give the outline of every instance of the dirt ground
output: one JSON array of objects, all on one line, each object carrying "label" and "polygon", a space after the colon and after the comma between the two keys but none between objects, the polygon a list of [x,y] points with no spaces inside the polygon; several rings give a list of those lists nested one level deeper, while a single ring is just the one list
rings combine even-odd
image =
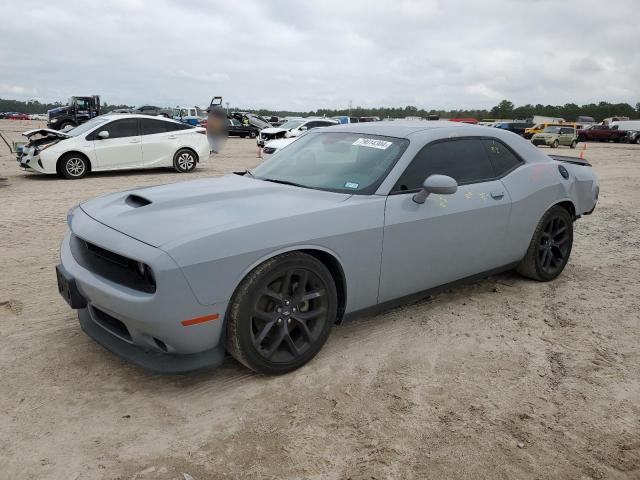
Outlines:
[{"label": "dirt ground", "polygon": [[[20,172],[13,156],[0,139],[0,176],[9,179],[0,192],[0,477],[10,479],[182,479],[185,472],[197,480],[214,478],[341,479],[640,479],[640,145],[589,144],[585,154],[601,178],[601,198],[595,213],[576,222],[574,250],[565,272],[553,283],[537,283],[509,273],[459,287],[426,300],[334,329],[324,349],[310,364],[288,375],[274,378],[255,375],[229,358],[221,368],[182,375],[159,375],[140,370],[104,350],[81,331],[75,315],[57,294],[54,270],[69,208],[88,198],[111,191],[223,174],[257,164],[254,140],[233,139],[222,154],[205,161],[194,175],[181,175],[165,170],[90,175],[79,182]],[[12,138],[36,122],[0,121],[0,130]],[[579,155],[579,151],[563,149],[557,153]]]}]

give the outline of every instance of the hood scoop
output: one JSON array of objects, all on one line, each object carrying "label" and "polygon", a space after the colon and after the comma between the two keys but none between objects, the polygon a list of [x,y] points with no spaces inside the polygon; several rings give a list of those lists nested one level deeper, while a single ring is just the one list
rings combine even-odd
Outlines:
[{"label": "hood scoop", "polygon": [[133,194],[129,194],[125,199],[125,203],[130,206],[134,208],[139,208],[151,204],[151,200],[150,200],[139,195]]}]

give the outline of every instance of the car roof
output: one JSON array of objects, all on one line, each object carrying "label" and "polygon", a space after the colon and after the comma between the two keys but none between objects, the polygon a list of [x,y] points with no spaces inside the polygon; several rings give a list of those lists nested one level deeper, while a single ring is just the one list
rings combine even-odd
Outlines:
[{"label": "car roof", "polygon": [[183,124],[184,123],[175,120],[160,116],[152,116],[141,114],[125,113],[121,113],[115,112],[117,113],[110,113],[100,116],[107,120],[127,118],[136,118],[151,119],[168,122],[175,123]]}]

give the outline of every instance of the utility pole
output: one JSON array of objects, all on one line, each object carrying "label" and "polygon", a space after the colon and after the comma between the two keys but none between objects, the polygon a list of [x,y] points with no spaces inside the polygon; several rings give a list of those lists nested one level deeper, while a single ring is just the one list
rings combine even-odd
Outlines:
[{"label": "utility pole", "polygon": [[347,116],[351,117],[352,102],[353,101],[349,100],[349,115]]},{"label": "utility pole", "polygon": [[224,103],[226,103],[227,116],[229,113],[229,103],[228,101]]}]

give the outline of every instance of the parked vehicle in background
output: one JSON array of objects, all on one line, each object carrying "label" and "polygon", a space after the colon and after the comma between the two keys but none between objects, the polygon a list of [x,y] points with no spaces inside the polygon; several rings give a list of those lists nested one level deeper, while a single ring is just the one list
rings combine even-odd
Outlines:
[{"label": "parked vehicle in background", "polygon": [[563,118],[555,117],[551,117],[536,115],[535,115],[530,119],[526,119],[531,121],[531,123],[538,124],[544,124],[542,123],[551,124],[558,124],[565,123],[565,119]]},{"label": "parked vehicle in background", "polygon": [[534,124],[529,122],[501,122],[493,125],[495,128],[499,128],[510,131],[522,136],[524,133],[525,129],[530,128],[534,126]]},{"label": "parked vehicle in background", "polygon": [[534,134],[531,139],[532,143],[537,146],[544,145],[554,148],[561,146],[568,146],[571,148],[575,148],[578,141],[575,128],[564,126],[551,126],[546,128],[540,133]]},{"label": "parked vehicle in background", "polygon": [[10,120],[29,120],[30,118],[31,117],[27,114],[21,113],[9,113],[6,118]]},{"label": "parked vehicle in background", "polygon": [[629,117],[623,116],[615,116],[613,117],[609,117],[604,119],[602,123],[605,125],[608,125],[615,122],[628,121],[630,120]]},{"label": "parked vehicle in background", "polygon": [[640,144],[640,129],[636,130],[631,130],[627,131],[627,136],[626,134],[625,140],[627,143],[631,143]]},{"label": "parked vehicle in background", "polygon": [[279,127],[264,128],[259,134],[257,142],[259,147],[263,147],[267,141],[283,138],[295,137],[309,130],[319,127],[325,127],[339,124],[339,122],[335,120],[326,118],[302,118],[298,119],[291,119]]},{"label": "parked vehicle in background", "polygon": [[267,374],[283,374],[305,365],[320,351],[335,323],[420,298],[433,289],[457,281],[512,269],[536,281],[553,281],[564,271],[572,250],[575,221],[594,210],[598,199],[598,179],[588,163],[577,158],[554,159],[508,132],[448,122],[386,122],[379,125],[344,125],[312,131],[251,171],[108,194],[83,203],[68,213],[69,232],[65,235],[56,272],[60,294],[77,313],[83,331],[112,352],[146,368],[175,372],[222,364],[227,352],[250,369]]},{"label": "parked vehicle in background", "polygon": [[593,117],[587,116],[577,116],[576,119],[575,123],[584,128],[588,126],[590,126],[596,123],[595,119]]},{"label": "parked vehicle in background", "polygon": [[248,112],[232,112],[230,115],[231,118],[234,118],[244,125],[252,125],[260,130],[272,127],[271,123],[265,118],[255,114]]},{"label": "parked vehicle in background", "polygon": [[67,179],[80,179],[90,172],[143,168],[172,167],[179,172],[189,172],[194,170],[198,162],[207,159],[209,155],[209,144],[203,128],[191,126],[177,121],[161,118],[153,118],[137,114],[108,114],[94,118],[77,127],[65,132],[48,129],[35,129],[22,133],[29,141],[18,158],[21,167],[33,171],[48,174],[56,174]]},{"label": "parked vehicle in background", "polygon": [[461,118],[452,118],[444,119],[442,120],[447,120],[453,122],[457,122],[471,124],[477,124],[478,120],[474,118],[470,117],[465,117]]},{"label": "parked vehicle in background", "polygon": [[48,128],[56,130],[62,130],[75,127],[91,119],[100,115],[100,98],[97,94],[92,96],[76,96],[70,97],[67,105],[52,109],[47,112],[48,118],[47,124]]},{"label": "parked vehicle in background", "polygon": [[260,131],[258,128],[252,125],[244,125],[234,118],[227,118],[227,131],[229,136],[237,136],[243,138],[249,137],[252,138],[256,138]]},{"label": "parked vehicle in background", "polygon": [[612,141],[619,142],[626,138],[626,131],[617,128],[619,127],[599,124],[581,129],[578,133],[579,141],[592,141],[607,142]]},{"label": "parked vehicle in background", "polygon": [[178,107],[174,109],[173,115],[172,119],[188,124],[195,126],[199,124],[202,119],[198,107]]},{"label": "parked vehicle in background", "polygon": [[171,118],[173,114],[172,110],[168,108],[163,108],[155,106],[149,105],[143,105],[135,109],[130,113],[137,114],[153,116],[162,116],[166,118]]},{"label": "parked vehicle in background", "polygon": [[527,139],[531,139],[534,135],[538,133],[542,133],[546,128],[553,126],[566,126],[571,127],[577,130],[578,128],[577,124],[573,123],[566,122],[554,123],[549,123],[546,122],[542,123],[538,123],[531,127],[524,129],[523,137]]}]

